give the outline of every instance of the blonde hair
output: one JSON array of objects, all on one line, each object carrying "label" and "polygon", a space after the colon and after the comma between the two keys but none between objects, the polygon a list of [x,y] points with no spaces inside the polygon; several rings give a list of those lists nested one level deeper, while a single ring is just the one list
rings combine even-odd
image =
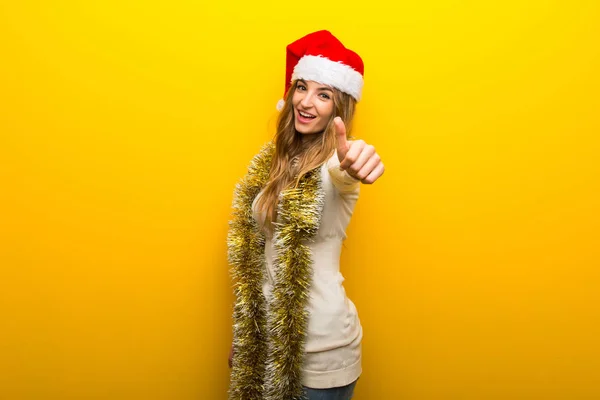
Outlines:
[{"label": "blonde hair", "polygon": [[[302,134],[295,131],[294,114],[292,98],[297,86],[297,80],[292,83],[285,97],[285,104],[279,115],[277,122],[277,130],[274,137],[275,151],[271,164],[269,179],[256,205],[258,212],[264,214],[263,228],[268,232],[272,233],[272,222],[277,220],[277,206],[279,194],[282,190],[298,186],[300,179],[307,173],[315,168],[319,167],[331,157],[336,149],[337,140],[333,120],[336,116],[340,116],[346,127],[346,134],[349,139],[356,104],[356,100],[348,94],[333,88],[333,96],[334,110],[323,132],[305,137],[304,143],[300,140]],[[297,157],[297,162],[291,162]]]}]

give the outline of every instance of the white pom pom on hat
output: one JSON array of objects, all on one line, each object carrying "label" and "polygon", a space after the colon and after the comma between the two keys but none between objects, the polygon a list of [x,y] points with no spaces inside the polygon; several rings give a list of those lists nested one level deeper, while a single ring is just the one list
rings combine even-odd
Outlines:
[{"label": "white pom pom on hat", "polygon": [[277,103],[276,107],[277,111],[281,111],[283,108],[285,103],[284,99],[280,99]]},{"label": "white pom pom on hat", "polygon": [[[360,101],[364,79],[364,63],[358,54],[347,48],[334,36],[328,30],[321,30],[309,34],[293,42],[286,47],[286,71],[284,97],[291,86],[291,82],[297,79],[301,79],[315,81],[335,88],[354,97],[356,101]],[[278,111],[282,110],[285,103],[283,99],[279,99],[276,107]]]}]

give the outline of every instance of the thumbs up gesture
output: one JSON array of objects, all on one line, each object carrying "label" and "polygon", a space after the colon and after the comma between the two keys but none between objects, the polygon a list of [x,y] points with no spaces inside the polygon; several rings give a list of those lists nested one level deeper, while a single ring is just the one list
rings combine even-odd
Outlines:
[{"label": "thumbs up gesture", "polygon": [[340,117],[335,117],[334,123],[337,139],[337,153],[341,169],[346,170],[348,174],[366,184],[373,184],[384,172],[384,166],[379,156],[375,151],[374,146],[369,145],[362,140],[348,141],[346,135],[346,128],[344,123]]}]

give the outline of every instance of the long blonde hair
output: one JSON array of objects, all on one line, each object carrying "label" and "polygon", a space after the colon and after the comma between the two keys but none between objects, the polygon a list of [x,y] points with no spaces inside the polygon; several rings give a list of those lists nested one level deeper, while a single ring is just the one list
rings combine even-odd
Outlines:
[{"label": "long blonde hair", "polygon": [[[340,116],[346,127],[346,134],[349,139],[356,104],[356,100],[352,96],[333,88],[334,111],[323,132],[305,138],[304,144],[301,140],[301,134],[295,130],[294,115],[292,100],[298,81],[292,83],[286,95],[284,107],[280,113],[277,122],[277,130],[274,138],[275,146],[275,153],[272,160],[268,183],[256,204],[257,210],[265,215],[263,228],[272,233],[272,222],[277,220],[277,206],[279,194],[282,190],[298,186],[300,179],[307,173],[315,168],[319,167],[332,156],[336,148],[336,135],[333,120],[336,116]],[[293,163],[294,158],[298,159]]]}]

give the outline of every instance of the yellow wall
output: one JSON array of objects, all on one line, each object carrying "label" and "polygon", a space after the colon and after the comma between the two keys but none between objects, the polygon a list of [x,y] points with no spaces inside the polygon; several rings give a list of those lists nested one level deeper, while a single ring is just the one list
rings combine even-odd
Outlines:
[{"label": "yellow wall", "polygon": [[231,285],[228,274],[225,240],[233,185],[241,177],[251,156],[271,134],[284,82],[285,44],[313,30],[328,28],[366,60],[364,99],[360,104],[354,134],[376,145],[388,170],[381,181],[363,188],[342,259],[347,292],[356,304],[364,327],[364,372],[357,388],[356,400],[408,399],[600,399],[599,149],[600,117],[600,4],[596,1],[485,1],[364,2],[283,2],[198,5],[204,2],[114,1],[3,1],[0,5],[0,400],[19,399],[224,399],[228,381],[227,355],[231,336]]}]

